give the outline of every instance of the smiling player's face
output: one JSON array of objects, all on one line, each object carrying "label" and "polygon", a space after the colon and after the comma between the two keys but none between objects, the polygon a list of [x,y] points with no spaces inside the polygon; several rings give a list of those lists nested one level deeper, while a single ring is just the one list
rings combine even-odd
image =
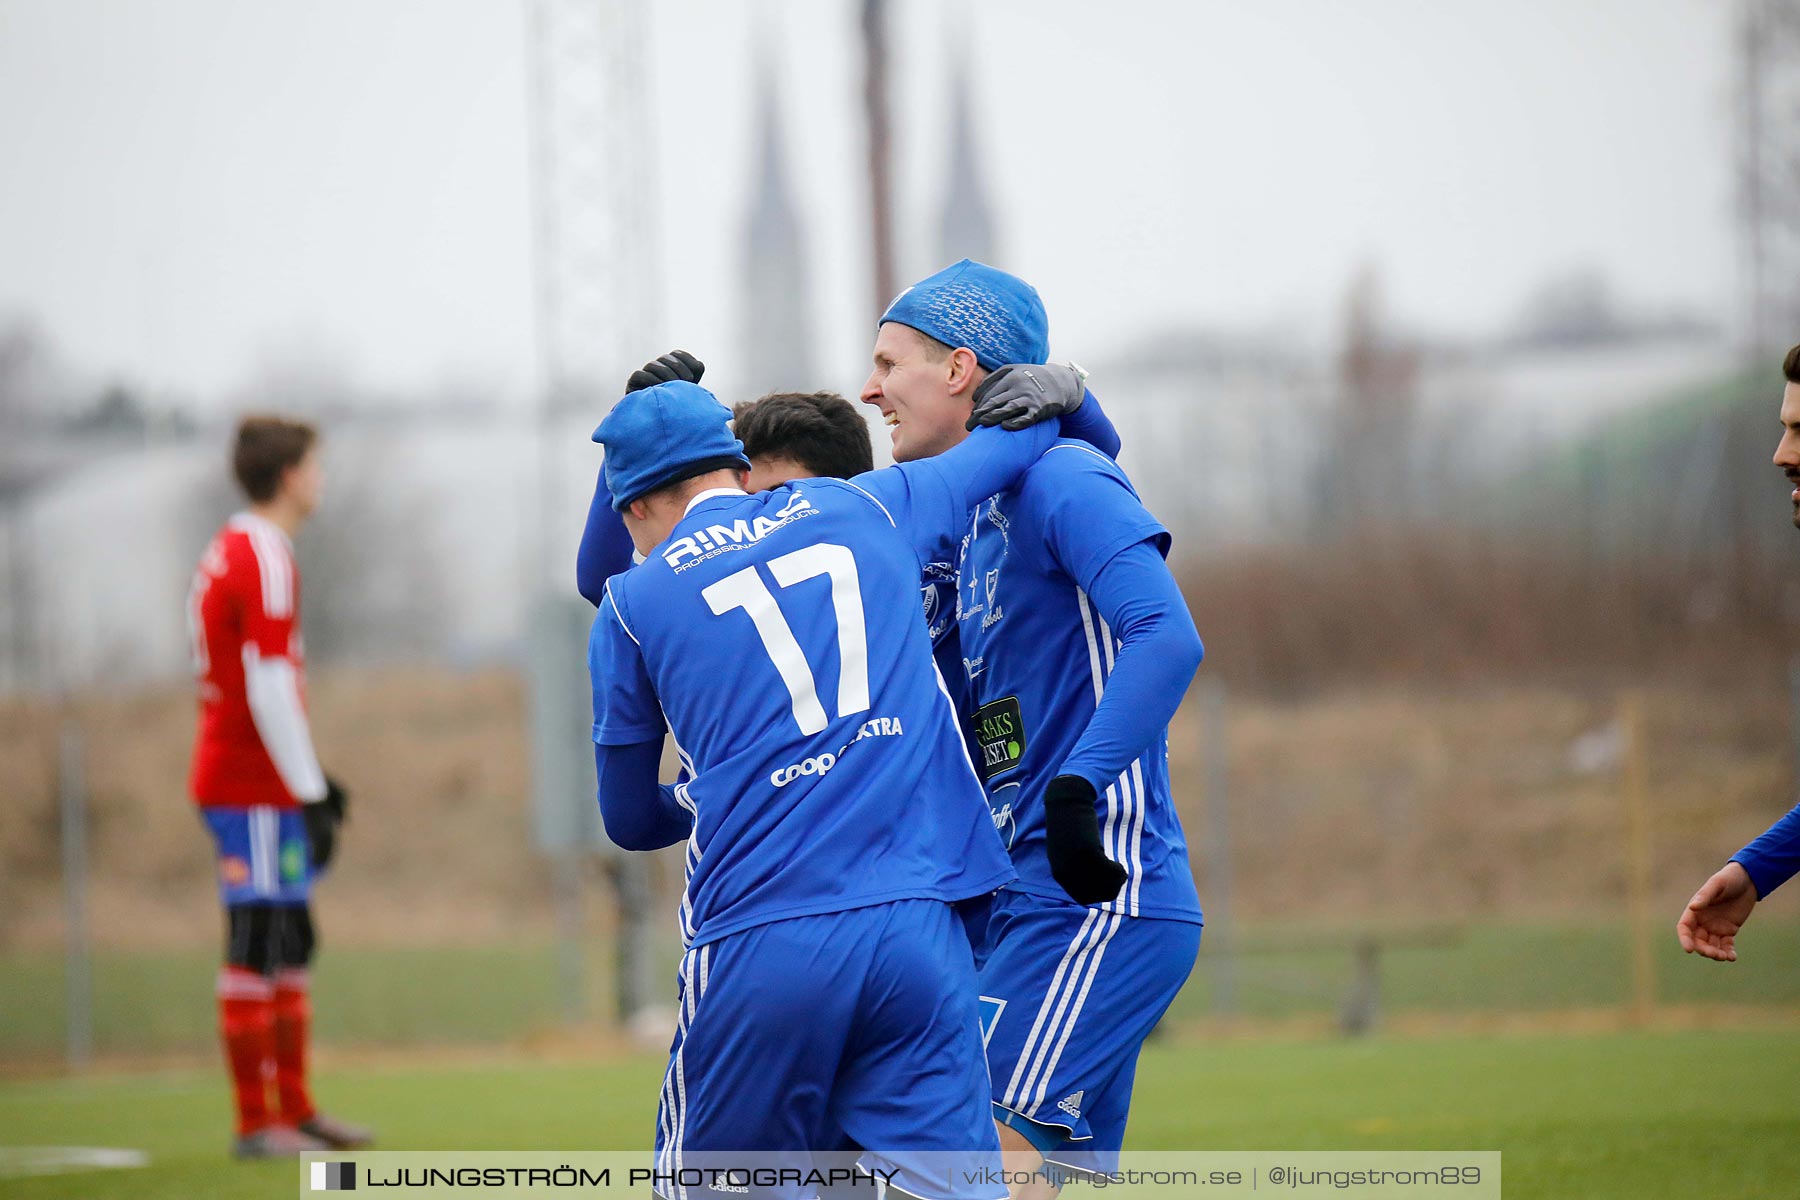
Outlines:
[{"label": "smiling player's face", "polygon": [[972,410],[972,394],[980,372],[968,350],[955,351],[935,359],[933,345],[914,329],[893,321],[881,325],[873,353],[874,368],[859,397],[862,402],[879,408],[891,432],[893,458],[900,463],[938,455],[960,443],[967,435],[965,424]]},{"label": "smiling player's face", "polygon": [[1783,425],[1783,433],[1773,460],[1775,465],[1783,470],[1793,490],[1790,497],[1794,506],[1794,524],[1800,528],[1800,384],[1790,382],[1785,387],[1779,418]]}]

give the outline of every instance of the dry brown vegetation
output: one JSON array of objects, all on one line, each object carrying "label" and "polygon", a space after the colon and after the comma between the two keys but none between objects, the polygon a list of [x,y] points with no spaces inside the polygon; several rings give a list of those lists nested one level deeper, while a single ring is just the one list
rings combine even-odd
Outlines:
[{"label": "dry brown vegetation", "polygon": [[[1231,842],[1237,916],[1329,920],[1611,916],[1622,902],[1624,817],[1619,759],[1578,765],[1576,741],[1610,729],[1625,691],[1642,696],[1656,890],[1670,911],[1705,874],[1792,802],[1794,747],[1787,676],[1800,591],[1763,566],[1588,565],[1518,550],[1419,537],[1345,542],[1324,553],[1264,553],[1191,564],[1183,581],[1210,652],[1200,679],[1225,681]],[[546,935],[552,918],[547,864],[532,848],[524,688],[514,672],[341,668],[313,673],[310,698],[322,760],[356,792],[343,858],[318,899],[324,927],[334,940],[462,942]],[[22,700],[0,703],[0,947],[52,946],[60,936],[58,825],[53,781],[57,727],[71,719],[85,731],[91,801],[94,928],[112,944],[189,944],[216,936],[210,848],[184,792],[195,707],[185,686],[128,695],[81,697],[61,709]],[[1206,848],[1217,840],[1204,800],[1204,706],[1189,702],[1172,725],[1172,765],[1203,895],[1217,897]]]},{"label": "dry brown vegetation", "polygon": [[[1184,590],[1209,646],[1207,670],[1230,685],[1231,825],[1243,915],[1533,915],[1581,918],[1618,909],[1624,889],[1621,765],[1578,768],[1572,750],[1583,735],[1606,734],[1628,692],[1642,697],[1654,881],[1660,901],[1677,905],[1717,864],[1793,802],[1795,747],[1788,682],[1800,604],[1800,574],[1775,559],[1733,549],[1686,563],[1647,556],[1572,555],[1549,528],[1542,548],[1469,536],[1357,536],[1320,549],[1246,553],[1183,570]],[[1173,755],[1186,799],[1196,795],[1198,712],[1190,703],[1175,724]],[[1191,810],[1186,819],[1197,848],[1205,832],[1203,814]],[[1205,854],[1194,853],[1204,886]]]},{"label": "dry brown vegetation", "polygon": [[[1614,764],[1585,770],[1574,761],[1573,747],[1586,734],[1606,739],[1620,708],[1617,694],[1580,695],[1544,687],[1494,685],[1435,691],[1337,688],[1302,700],[1229,703],[1229,813],[1238,916],[1318,920],[1544,918],[1580,921],[1619,913],[1625,892],[1623,774]],[[1790,803],[1791,774],[1785,697],[1780,691],[1662,687],[1642,693],[1654,888],[1671,915],[1700,880]],[[1171,729],[1171,755],[1203,897],[1208,894],[1207,813],[1197,801],[1202,775],[1202,706],[1189,702]]]},{"label": "dry brown vegetation", "polygon": [[[542,863],[530,849],[522,685],[512,673],[408,670],[313,672],[308,697],[322,761],[353,788],[352,819],[341,860],[319,900],[326,935],[339,940],[494,940],[547,923],[549,889]],[[217,930],[210,843],[185,792],[195,713],[191,690],[181,686],[121,697],[84,697],[60,714],[44,706],[14,701],[0,708],[0,777],[7,781],[6,803],[0,807],[0,945],[43,945],[60,936],[59,858],[53,764],[58,721],[73,718],[85,732],[91,813],[92,911],[96,934],[112,944],[165,944],[213,939]]]},{"label": "dry brown vegetation", "polygon": [[1722,551],[1694,561],[1652,556],[1597,558],[1557,546],[1558,530],[1543,531],[1550,549],[1459,532],[1354,536],[1320,547],[1245,551],[1221,561],[1189,561],[1179,572],[1215,672],[1260,694],[1303,694],[1316,687],[1391,684],[1429,691],[1448,686],[1542,684],[1585,692],[1664,681],[1725,686],[1781,686],[1800,639],[1800,535],[1781,547],[1794,558]]},{"label": "dry brown vegetation", "polygon": [[[1623,896],[1621,779],[1614,767],[1584,773],[1570,760],[1573,743],[1615,719],[1617,692],[1499,683],[1413,687],[1338,684],[1270,699],[1236,688],[1227,700],[1230,814],[1237,916],[1327,921],[1612,916]],[[412,670],[323,672],[312,681],[312,703],[323,758],[356,787],[354,818],[340,865],[318,900],[326,936],[339,942],[484,942],[549,933],[551,917],[546,867],[531,847],[522,686],[511,674]],[[101,940],[116,945],[204,944],[217,934],[208,843],[183,792],[194,711],[184,688],[84,701],[71,707],[89,736],[94,925]],[[1778,683],[1662,683],[1644,692],[1657,897],[1671,910],[1708,871],[1787,805],[1791,784],[1787,698]],[[0,710],[0,773],[7,781],[7,803],[0,807],[0,948],[52,947],[60,936],[57,830],[51,765],[56,713],[16,701]],[[1172,728],[1172,762],[1203,895],[1209,895],[1202,706],[1189,700]]]}]

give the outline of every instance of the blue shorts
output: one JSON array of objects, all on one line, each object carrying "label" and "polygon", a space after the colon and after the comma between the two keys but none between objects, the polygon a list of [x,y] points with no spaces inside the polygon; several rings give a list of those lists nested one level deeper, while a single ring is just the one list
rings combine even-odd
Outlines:
[{"label": "blue shorts", "polygon": [[1139,1050],[1187,979],[1197,958],[1202,929],[1197,923],[1125,915],[1008,890],[996,897],[976,953],[995,1120],[1015,1128],[1051,1162],[1086,1170],[1113,1171],[1123,1142]]},{"label": "blue shorts", "polygon": [[[756,926],[687,951],[678,974],[679,1019],[659,1103],[655,1192],[679,1200],[733,1194],[681,1181],[713,1164],[742,1161],[725,1151],[757,1151],[757,1162],[798,1166],[846,1160],[829,1152],[858,1147],[848,1160],[882,1172],[897,1171],[893,1185],[925,1200],[1005,1200],[1004,1184],[964,1182],[945,1163],[999,1172],[999,1145],[991,1114],[973,959],[964,930],[948,903],[904,899],[848,911],[789,919]],[[809,1181],[756,1189],[756,1194],[805,1200],[820,1193]]]},{"label": "blue shorts", "polygon": [[306,904],[309,899],[313,875],[303,816],[298,809],[256,806],[244,808],[230,807],[207,807],[200,810],[215,840],[218,856],[218,873],[221,901],[227,906],[255,903]]}]

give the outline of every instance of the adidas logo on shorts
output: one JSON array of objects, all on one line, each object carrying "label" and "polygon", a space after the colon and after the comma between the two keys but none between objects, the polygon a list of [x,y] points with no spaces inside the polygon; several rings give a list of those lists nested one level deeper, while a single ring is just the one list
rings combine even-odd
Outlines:
[{"label": "adidas logo on shorts", "polygon": [[1057,1103],[1057,1107],[1071,1117],[1079,1119],[1081,1115],[1080,1106],[1084,1098],[1084,1090],[1073,1093]]}]

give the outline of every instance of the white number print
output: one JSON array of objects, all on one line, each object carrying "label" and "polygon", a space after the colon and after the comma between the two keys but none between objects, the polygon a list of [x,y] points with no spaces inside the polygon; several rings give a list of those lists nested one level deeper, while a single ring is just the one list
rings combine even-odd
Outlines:
[{"label": "white number print", "polygon": [[202,612],[206,595],[216,577],[223,575],[226,568],[224,556],[216,540],[208,548],[194,576],[187,602],[186,613],[193,671],[202,681],[210,672],[210,660]]},{"label": "white number print", "polygon": [[186,609],[186,619],[191,655],[191,666],[196,677],[203,679],[210,673],[210,663],[202,615],[202,607],[212,578],[203,570],[196,573],[191,586]]},{"label": "white number print", "polygon": [[[778,585],[784,589],[822,574],[830,579],[841,669],[836,696],[839,717],[865,711],[870,707],[866,626],[855,559],[848,547],[822,542],[773,559],[767,564]],[[791,699],[794,717],[803,735],[821,733],[830,721],[818,696],[816,679],[795,636],[773,595],[752,566],[717,581],[701,591],[712,612],[719,616],[741,608],[750,618]]]}]

